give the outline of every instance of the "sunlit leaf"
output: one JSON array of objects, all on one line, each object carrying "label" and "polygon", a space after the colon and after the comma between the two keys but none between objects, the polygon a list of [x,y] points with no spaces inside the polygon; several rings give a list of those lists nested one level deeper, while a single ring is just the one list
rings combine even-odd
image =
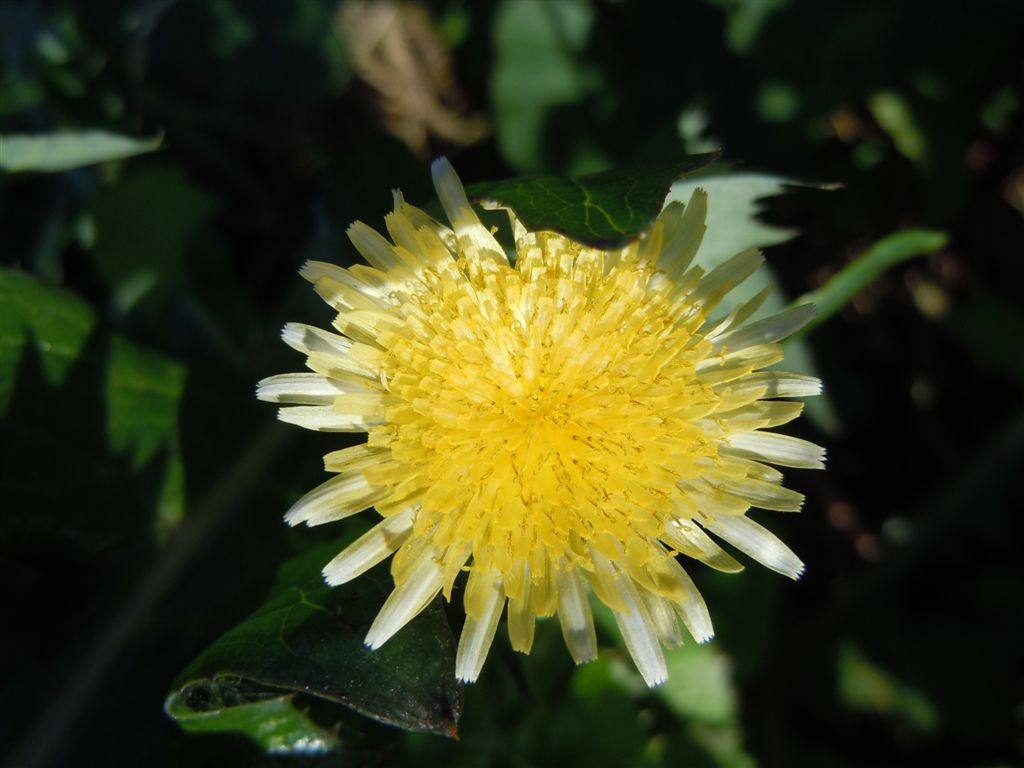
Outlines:
[{"label": "sunlit leaf", "polygon": [[[778,176],[749,173],[729,173],[706,178],[682,180],[673,185],[667,201],[687,202],[696,188],[704,188],[708,193],[707,230],[695,260],[707,272],[734,255],[750,247],[764,248],[787,241],[794,235],[793,231],[764,223],[759,217],[760,201],[783,194],[788,187],[803,186],[798,182]],[[747,301],[766,287],[772,291],[755,318],[777,313],[786,308],[787,300],[770,261],[723,299],[719,312],[724,312],[741,302]],[[814,376],[819,375],[810,350],[801,338],[791,338],[786,341],[785,369]],[[822,396],[809,399],[806,404],[806,415],[818,428],[830,434],[838,429],[838,420],[826,389]]]},{"label": "sunlit leaf", "polygon": [[41,172],[58,172],[112,160],[122,159],[155,151],[161,146],[162,137],[139,139],[99,130],[84,131],[65,131],[46,134],[0,136],[0,169],[12,172],[36,171]]},{"label": "sunlit leaf", "polygon": [[[761,208],[759,201],[782,194],[791,186],[798,186],[797,182],[781,177],[763,174],[731,173],[706,178],[681,180],[673,184],[665,203],[676,201],[686,203],[697,188],[704,189],[708,194],[707,229],[694,261],[707,272],[743,250],[753,247],[763,248],[790,240],[794,233],[790,230],[764,223],[758,216]],[[721,311],[726,311],[736,304],[747,300],[767,287],[771,287],[772,291],[759,315],[765,315],[780,311],[785,307],[786,301],[771,266],[767,264],[727,295],[721,306]]]},{"label": "sunlit leaf", "polygon": [[665,203],[676,201],[686,204],[695,189],[701,188],[708,192],[707,230],[697,256],[698,262],[706,269],[711,269],[737,253],[749,247],[763,248],[789,240],[794,234],[791,230],[765,223],[757,217],[761,209],[760,201],[785,193],[788,188],[802,186],[798,181],[774,175],[753,173],[727,173],[708,177],[684,179],[673,184]]},{"label": "sunlit leaf", "polygon": [[[237,732],[251,738],[268,754],[313,755],[330,752],[339,746],[340,741],[332,729],[319,724],[293,705],[294,696],[288,695],[249,702],[210,700],[211,691],[197,688],[192,690],[189,701],[179,696],[169,702],[167,711],[187,731],[197,733]],[[213,691],[218,695],[228,688],[220,688]]]}]

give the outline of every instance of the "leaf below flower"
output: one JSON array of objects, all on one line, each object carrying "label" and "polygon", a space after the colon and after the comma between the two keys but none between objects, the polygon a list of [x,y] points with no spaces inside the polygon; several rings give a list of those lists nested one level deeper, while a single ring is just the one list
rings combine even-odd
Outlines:
[{"label": "leaf below flower", "polygon": [[[461,711],[462,689],[454,677],[454,643],[441,606],[434,602],[382,648],[373,652],[362,643],[366,632],[392,585],[386,567],[372,571],[353,583],[331,588],[323,582],[320,569],[339,550],[338,544],[314,548],[281,566],[274,590],[259,609],[208,647],[179,677],[166,700],[165,710],[188,730],[242,731],[268,749],[305,752],[312,743],[320,752],[334,744],[331,726],[318,724],[294,707],[291,696],[298,693],[340,704],[373,719],[408,730],[454,736]],[[254,704],[273,707],[282,730],[270,741],[261,730],[265,718],[251,711]]]}]

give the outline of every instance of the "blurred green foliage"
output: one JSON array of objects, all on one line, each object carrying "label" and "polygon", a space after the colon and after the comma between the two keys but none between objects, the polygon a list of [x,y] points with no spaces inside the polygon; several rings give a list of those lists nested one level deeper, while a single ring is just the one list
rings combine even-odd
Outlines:
[{"label": "blurred green foliage", "polygon": [[[251,395],[256,380],[295,365],[277,335],[285,320],[328,321],[328,312],[295,274],[305,258],[352,263],[344,229],[358,217],[377,227],[396,186],[413,202],[430,202],[428,158],[387,132],[376,81],[346,48],[330,1],[0,0],[0,571],[6,618],[0,764],[277,764],[304,747],[309,764],[706,766],[1013,765],[1021,762],[1024,623],[1016,607],[1024,581],[1018,551],[1024,443],[1021,354],[1024,229],[1024,6],[1000,0],[972,4],[743,2],[645,3],[632,0],[435,0],[427,5],[470,111],[487,116],[492,136],[468,148],[434,136],[429,154],[447,153],[467,184],[522,175],[578,175],[723,147],[723,164],[672,189],[683,200],[698,182],[712,194],[706,260],[752,242],[766,247],[779,303],[839,286],[874,259],[892,270],[851,284],[840,311],[788,355],[826,379],[828,407],[800,429],[830,450],[828,473],[787,475],[809,497],[802,516],[764,518],[808,563],[807,575],[795,586],[754,567],[732,577],[690,568],[710,607],[718,639],[671,654],[671,683],[651,693],[643,686],[613,632],[601,625],[602,659],[574,669],[553,622],[541,622],[532,656],[517,656],[500,635],[479,683],[467,687],[458,740],[394,730],[307,694],[240,684],[214,719],[193,700],[177,724],[162,713],[166,694],[183,669],[265,603],[281,563],[366,525],[354,519],[325,532],[287,530],[279,516],[321,478],[321,456],[346,438],[283,431]],[[61,142],[33,159],[18,136]],[[407,102],[404,119],[423,119]]]},{"label": "blurred green foliage", "polygon": [[51,172],[69,170],[83,166],[125,158],[155,150],[159,147],[160,140],[141,140],[101,131],[62,131],[49,134],[23,136],[11,135],[0,138],[0,169],[7,171],[32,171]]}]

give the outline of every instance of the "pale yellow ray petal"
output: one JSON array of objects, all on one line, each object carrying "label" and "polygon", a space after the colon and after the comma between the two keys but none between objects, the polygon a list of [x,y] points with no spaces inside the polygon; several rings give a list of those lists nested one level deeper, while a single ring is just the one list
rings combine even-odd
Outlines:
[{"label": "pale yellow ray petal", "polygon": [[359,576],[388,557],[407,540],[412,531],[413,509],[410,508],[377,524],[361,537],[347,547],[323,568],[323,575],[326,582],[332,586],[345,583]]},{"label": "pale yellow ray petal", "polygon": [[500,574],[485,574],[475,570],[471,574],[467,594],[467,600],[471,586],[475,588],[477,596],[472,613],[467,606],[467,615],[456,654],[455,673],[457,679],[467,682],[475,681],[479,675],[494,637],[504,604],[505,598]]},{"label": "pale yellow ray petal", "polygon": [[563,563],[558,568],[558,614],[564,640],[575,663],[582,664],[597,658],[597,643],[593,616],[583,578],[576,568]]},{"label": "pale yellow ray petal", "polygon": [[437,558],[440,553],[435,548],[428,548],[411,567],[408,578],[397,585],[385,602],[370,628],[364,641],[372,650],[380,647],[413,618],[422,611],[441,589],[443,574],[442,568]]},{"label": "pale yellow ray petal", "polygon": [[810,442],[787,435],[764,432],[751,432],[729,435],[723,440],[726,446],[738,455],[783,466],[802,468],[820,469],[824,467],[825,450]]},{"label": "pale yellow ray petal", "polygon": [[701,520],[701,525],[767,567],[793,579],[798,579],[804,570],[804,565],[794,553],[772,533],[752,520],[744,516],[732,516],[730,517],[712,517]]}]

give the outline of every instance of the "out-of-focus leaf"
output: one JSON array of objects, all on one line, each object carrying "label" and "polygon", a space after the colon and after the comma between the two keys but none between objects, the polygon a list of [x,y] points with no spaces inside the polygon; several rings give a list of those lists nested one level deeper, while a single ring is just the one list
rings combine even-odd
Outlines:
[{"label": "out-of-focus leaf", "polygon": [[1024,339],[1024,312],[1017,306],[1002,302],[992,297],[981,299],[966,303],[956,309],[949,318],[947,325],[950,331],[966,345],[979,362],[989,368],[1006,374],[1024,386],[1024,357],[1018,353],[1016,347],[1008,347],[1006,339]]},{"label": "out-of-focus leaf", "polygon": [[748,54],[756,42],[765,25],[773,15],[785,7],[788,0],[760,0],[756,2],[737,2],[733,0],[710,0],[713,4],[721,8],[727,19],[725,39],[731,49],[738,54]]},{"label": "out-of-focus leaf", "polygon": [[537,172],[545,168],[541,153],[544,144],[545,121],[553,108],[577,102],[600,87],[600,78],[582,57],[593,21],[593,9],[583,0],[563,0],[559,2],[537,2],[533,0],[511,0],[500,4],[494,19],[495,62],[491,82],[491,88],[498,145],[509,164],[521,172]]},{"label": "out-of-focus leaf", "polygon": [[98,130],[85,131],[65,131],[48,134],[0,136],[0,169],[12,172],[26,171],[47,172],[58,172],[107,161],[126,158],[155,151],[161,146],[162,137],[139,139]]},{"label": "out-of-focus leaf", "polygon": [[115,307],[125,313],[151,289],[180,290],[186,283],[186,257],[189,244],[217,208],[216,200],[205,191],[191,183],[177,167],[146,167],[129,174],[103,189],[91,206],[97,235],[93,249],[99,271],[112,288]]},{"label": "out-of-focus leaf", "polygon": [[992,132],[1002,131],[1007,125],[1020,104],[1020,96],[1015,88],[1008,86],[1004,86],[991,96],[979,109],[979,118],[988,130]]},{"label": "out-of-focus leaf", "polygon": [[730,667],[727,657],[713,644],[700,645],[691,642],[665,653],[669,676],[668,682],[655,689],[656,693],[679,718],[714,724],[723,724],[732,721],[737,713],[736,695],[732,685]]},{"label": "out-of-focus leaf", "polygon": [[0,273],[0,416],[6,412],[15,381],[16,372],[25,346],[31,342],[37,348],[47,385],[58,386],[79,353],[96,321],[88,305],[76,296],[45,285],[22,273],[2,269]]},{"label": "out-of-focus leaf", "polygon": [[166,464],[156,503],[156,516],[161,532],[173,527],[183,519],[185,511],[185,469],[179,432],[179,406],[185,390],[186,371],[182,365],[162,355],[137,347],[118,337],[112,337],[107,376],[107,439],[111,451],[118,454],[128,452],[134,472],[140,471],[163,451]]},{"label": "out-of-focus leaf", "polygon": [[673,184],[665,203],[676,201],[686,204],[697,187],[708,192],[707,228],[697,256],[698,262],[706,269],[713,268],[730,257],[749,247],[765,247],[786,241],[794,235],[792,231],[762,222],[758,217],[760,207],[758,201],[785,193],[787,187],[800,186],[799,182],[779,176],[751,173],[729,173],[703,178],[681,180]]},{"label": "out-of-focus leaf", "polygon": [[927,733],[934,732],[939,725],[939,715],[935,706],[921,693],[897,680],[893,676],[871,662],[855,646],[840,646],[838,668],[839,677],[838,688],[841,701],[850,708],[879,715],[903,719],[918,730]]},{"label": "out-of-focus leaf", "polygon": [[[573,690],[581,699],[595,701],[601,708],[616,703],[627,695],[635,701],[657,696],[680,721],[680,726],[675,728],[669,748],[674,756],[686,764],[745,767],[754,764],[742,748],[742,735],[738,720],[737,694],[733,683],[731,663],[717,643],[699,645],[688,639],[680,648],[664,651],[669,678],[664,684],[652,690],[646,686],[628,655],[611,610],[601,602],[593,601],[594,620],[600,631],[615,639],[620,652],[619,658],[604,651],[596,662],[579,667],[573,675]],[[623,733],[610,723],[599,728],[600,733]]]},{"label": "out-of-focus leaf", "polygon": [[758,761],[744,749],[744,734],[739,721],[735,720],[726,724],[716,725],[694,721],[685,729],[690,740],[701,748],[717,768],[756,768]]},{"label": "out-of-focus leaf", "polygon": [[[101,625],[155,554],[159,533],[182,517],[184,466],[180,455],[177,412],[184,369],[178,364],[105,331],[87,304],[73,294],[16,271],[0,270],[0,521],[0,581],[5,585],[4,604],[10,620],[4,623],[4,644],[12,655],[37,661],[10,666],[4,684],[20,692],[17,699],[0,704],[0,739],[10,746],[30,732],[30,722],[77,679],[84,642],[96,637]],[[44,595],[47,609],[39,610]],[[137,617],[146,624],[152,617]]]},{"label": "out-of-focus leaf", "polygon": [[185,371],[179,364],[161,355],[137,347],[122,339],[114,337],[111,342],[109,365],[107,373],[107,415],[108,441],[113,452],[130,452],[133,465],[137,469],[148,463],[159,450],[177,445],[176,433],[179,402],[184,390]]},{"label": "out-of-focus leaf", "polygon": [[223,689],[197,689],[193,690],[190,702],[178,696],[169,701],[167,711],[187,731],[196,733],[237,732],[252,738],[264,751],[271,754],[312,755],[330,752],[340,745],[338,737],[331,729],[317,723],[293,705],[294,696],[288,695],[249,702],[212,700],[203,697],[221,693]]},{"label": "out-of-focus leaf", "polygon": [[104,379],[104,386],[63,396],[75,398],[82,413],[105,414],[107,450],[113,455],[128,457],[132,471],[140,472],[158,458],[163,458],[165,466],[156,501],[157,515],[162,525],[172,525],[183,516],[184,470],[178,431],[178,411],[185,384],[185,368],[168,357],[138,347],[124,339],[111,334],[99,347],[83,352],[96,323],[92,310],[80,298],[15,271],[1,270],[0,275],[0,417],[8,410],[22,358],[30,345],[38,360],[47,385],[58,389],[74,363],[91,366]]},{"label": "out-of-focus leaf", "polygon": [[913,162],[921,162],[927,158],[928,149],[926,136],[918,124],[904,96],[896,92],[885,90],[873,94],[867,103],[876,121],[889,134],[900,153]]},{"label": "out-of-focus leaf", "polygon": [[794,304],[814,303],[818,310],[813,321],[803,329],[803,334],[818,325],[840,310],[858,293],[891,268],[914,257],[930,253],[943,248],[948,241],[947,235],[940,231],[917,229],[899,231],[885,237],[830,279],[824,286],[797,299]]},{"label": "out-of-focus leaf", "polygon": [[[283,565],[269,599],[252,615],[213,643],[178,677],[167,699],[166,710],[176,718],[209,711],[203,701],[248,703],[300,693],[339,703],[371,718],[409,730],[455,736],[463,694],[454,677],[454,641],[439,603],[428,607],[381,648],[373,652],[362,643],[367,630],[392,586],[385,565],[340,588],[325,585],[320,569],[341,548],[334,543],[312,549]],[[227,708],[221,708],[226,730],[235,730],[245,721]],[[207,721],[210,730],[215,729],[214,719]],[[259,733],[245,730],[259,741]]]},{"label": "out-of-focus leaf", "polygon": [[[694,262],[709,271],[743,250],[753,247],[762,248],[784,242],[794,236],[792,231],[762,222],[758,217],[759,209],[758,201],[785,193],[786,186],[799,186],[798,182],[783,177],[761,174],[742,173],[721,175],[698,179],[687,179],[674,183],[665,202],[687,202],[698,187],[708,192],[707,229]],[[722,306],[723,311],[740,302],[745,301],[766,287],[772,287],[773,291],[761,312],[765,314],[780,311],[786,304],[771,267],[763,267],[726,297]]]},{"label": "out-of-focus leaf", "polygon": [[561,753],[564,762],[571,763],[578,759],[580,764],[609,766],[624,765],[650,740],[650,731],[640,719],[635,717],[636,705],[630,691],[617,676],[617,662],[601,657],[592,662],[577,668],[572,676],[568,693],[561,706],[537,724],[541,733],[548,732],[540,743],[549,742],[546,746],[550,752]]},{"label": "out-of-focus leaf", "polygon": [[718,152],[698,155],[678,155],[574,178],[530,177],[474,184],[466,189],[469,200],[489,203],[512,209],[528,230],[555,230],[575,240],[597,247],[617,248],[636,238],[650,225],[662,208],[670,186],[676,179],[710,164],[718,157]]},{"label": "out-of-focus leaf", "polygon": [[[625,671],[626,661],[604,652],[595,661],[573,668],[556,621],[538,621],[536,641],[529,657],[509,657],[503,653],[504,638],[498,638],[480,680],[466,689],[466,716],[458,742],[411,733],[404,736],[404,754],[393,761],[396,766],[444,766],[448,768],[520,765],[541,766],[584,765],[590,768],[619,768],[665,765],[665,760],[655,759],[664,747],[654,718],[638,714],[650,702],[638,703],[637,697],[649,698],[650,692],[633,671],[640,690],[635,690]],[[706,767],[706,763],[683,762],[688,766]]]}]

